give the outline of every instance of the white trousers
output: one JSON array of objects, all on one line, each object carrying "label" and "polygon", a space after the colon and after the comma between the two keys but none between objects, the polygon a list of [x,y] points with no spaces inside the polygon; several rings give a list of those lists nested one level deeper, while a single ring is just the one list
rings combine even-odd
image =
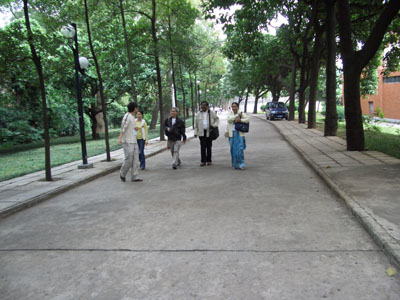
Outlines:
[{"label": "white trousers", "polygon": [[180,146],[181,148],[182,142],[180,141],[172,141],[168,140],[168,144],[171,151],[172,159],[173,157],[172,165],[175,166],[179,166],[181,163],[179,156]]},{"label": "white trousers", "polygon": [[126,177],[127,172],[128,173],[129,169],[131,169],[131,180],[133,180],[137,179],[138,175],[139,163],[139,155],[138,144],[136,143],[123,143],[123,148],[125,159],[120,170],[120,174],[122,177]]}]

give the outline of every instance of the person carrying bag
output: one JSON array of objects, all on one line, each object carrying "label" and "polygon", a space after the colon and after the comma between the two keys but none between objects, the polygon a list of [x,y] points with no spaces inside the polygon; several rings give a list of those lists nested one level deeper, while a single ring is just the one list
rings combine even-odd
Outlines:
[{"label": "person carrying bag", "polygon": [[246,148],[245,132],[248,132],[249,128],[249,117],[245,114],[239,110],[239,103],[235,102],[231,104],[232,111],[227,119],[227,129],[224,135],[229,138],[229,142],[231,155],[232,167],[238,170],[245,170],[246,166],[244,159],[244,151]]}]

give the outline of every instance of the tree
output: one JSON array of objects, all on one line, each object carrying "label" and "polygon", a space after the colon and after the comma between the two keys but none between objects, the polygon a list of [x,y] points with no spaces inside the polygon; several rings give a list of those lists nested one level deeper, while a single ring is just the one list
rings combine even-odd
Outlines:
[{"label": "tree", "polygon": [[[340,42],[340,51],[343,62],[344,76],[344,93],[346,126],[347,150],[354,151],[364,151],[364,135],[361,110],[360,97],[360,79],[362,71],[378,50],[391,23],[398,15],[400,8],[400,1],[392,0],[384,2],[375,2],[374,10],[378,12],[377,19],[369,32],[364,34],[365,37],[364,42],[360,50],[356,50],[357,45],[354,40],[354,30],[351,23],[352,17],[352,11],[348,0],[338,0],[337,4]],[[360,7],[357,7],[357,13],[360,13]],[[365,11],[371,7],[362,7]]]},{"label": "tree", "polygon": [[337,122],[338,118],[336,108],[336,40],[335,42],[336,34],[335,36],[336,29],[335,6],[335,0],[325,0],[326,14],[326,29],[327,49],[326,72],[326,113],[324,131],[324,136],[336,136],[338,126]]},{"label": "tree", "polygon": [[50,139],[48,123],[47,112],[46,91],[44,79],[43,70],[41,59],[38,55],[35,47],[33,34],[31,28],[29,15],[28,4],[28,0],[23,0],[24,8],[24,13],[27,32],[27,37],[30,49],[31,49],[32,59],[35,65],[37,73],[39,78],[41,94],[42,102],[43,125],[44,129],[45,151],[45,177],[47,181],[52,181],[51,173],[50,150]]},{"label": "tree", "polygon": [[123,0],[119,0],[120,13],[121,15],[122,23],[124,34],[125,43],[127,52],[128,59],[129,71],[131,86],[131,93],[133,98],[136,103],[137,101],[137,95],[134,78],[133,69],[132,59],[131,48],[130,40],[129,40],[126,27],[125,14],[123,4]]},{"label": "tree", "polygon": [[109,143],[108,126],[107,116],[106,103],[104,94],[103,81],[100,68],[95,51],[93,46],[91,34],[89,17],[87,0],[84,0],[85,10],[85,16],[88,36],[90,48],[95,64],[98,79],[99,83],[99,90],[101,101],[102,110],[104,123],[105,135],[106,151],[107,161],[111,161],[110,147]]}]

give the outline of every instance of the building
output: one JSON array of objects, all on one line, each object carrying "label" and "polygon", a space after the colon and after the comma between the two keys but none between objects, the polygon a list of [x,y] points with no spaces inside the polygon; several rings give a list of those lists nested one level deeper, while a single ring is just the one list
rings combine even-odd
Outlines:
[{"label": "building", "polygon": [[383,112],[385,119],[393,119],[400,120],[400,72],[393,72],[386,76],[382,75],[382,68],[379,68],[379,80],[377,94],[373,95],[370,95],[365,98],[361,98],[361,106],[363,115],[374,115],[377,108],[380,108]]}]

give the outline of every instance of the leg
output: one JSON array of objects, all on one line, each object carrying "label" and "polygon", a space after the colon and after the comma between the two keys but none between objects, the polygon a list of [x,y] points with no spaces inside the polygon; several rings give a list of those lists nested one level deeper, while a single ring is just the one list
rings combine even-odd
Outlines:
[{"label": "leg", "polygon": [[124,143],[123,144],[123,149],[125,158],[121,168],[120,171],[120,176],[124,178],[131,167],[132,166],[134,151],[134,144]]},{"label": "leg", "polygon": [[179,156],[179,152],[181,145],[181,141],[176,141],[175,143],[174,141],[173,150],[173,167],[178,165],[178,162],[180,162]]},{"label": "leg", "polygon": [[201,149],[201,161],[202,163],[206,163],[206,139],[207,139],[204,135],[203,137],[199,137]]},{"label": "leg", "polygon": [[137,144],[132,144],[133,146],[133,156],[131,172],[131,179],[132,181],[138,179],[139,169],[139,149]]},{"label": "leg", "polygon": [[139,150],[139,155],[140,167],[141,169],[145,169],[145,157],[144,153],[145,141],[144,139],[139,139],[138,141],[137,139]]},{"label": "leg", "polygon": [[206,159],[207,163],[211,163],[212,161],[212,141],[211,137],[207,137],[209,138],[206,138],[206,153],[207,151]]}]

